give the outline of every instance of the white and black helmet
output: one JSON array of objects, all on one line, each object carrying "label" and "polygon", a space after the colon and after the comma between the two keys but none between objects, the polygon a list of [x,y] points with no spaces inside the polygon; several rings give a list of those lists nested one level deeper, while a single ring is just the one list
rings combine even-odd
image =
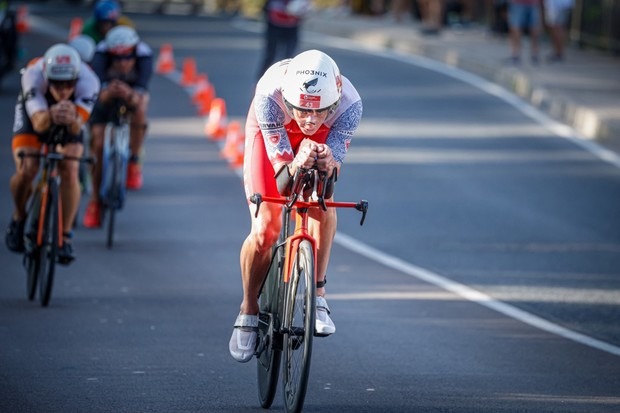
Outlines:
[{"label": "white and black helmet", "polygon": [[132,52],[133,50],[139,42],[139,37],[136,31],[132,27],[121,25],[113,27],[106,35],[105,40],[108,52],[117,55],[126,55]]},{"label": "white and black helmet", "polygon": [[342,78],[338,67],[334,60],[326,54],[317,50],[310,50],[301,53],[293,58],[289,63],[284,76],[282,88],[282,94],[287,104],[300,109],[320,110],[336,106],[341,98],[342,88]]},{"label": "white and black helmet", "polygon": [[74,48],[64,43],[60,43],[49,48],[45,53],[43,59],[43,71],[45,79],[49,81],[68,81],[75,80],[79,77],[81,62],[80,56]]}]

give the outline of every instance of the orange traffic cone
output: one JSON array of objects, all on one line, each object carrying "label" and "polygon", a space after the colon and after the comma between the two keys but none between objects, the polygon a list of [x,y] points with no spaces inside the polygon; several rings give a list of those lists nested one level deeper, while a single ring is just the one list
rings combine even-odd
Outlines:
[{"label": "orange traffic cone", "polygon": [[29,15],[28,5],[22,5],[17,8],[16,17],[16,28],[19,33],[25,33],[30,30]]},{"label": "orange traffic cone", "polygon": [[236,168],[241,167],[243,164],[245,140],[244,134],[241,127],[241,123],[237,121],[232,121],[228,126],[226,134],[226,142],[220,154],[221,156],[229,161],[231,167]]},{"label": "orange traffic cone", "polygon": [[160,52],[156,64],[156,72],[160,74],[168,74],[174,71],[176,67],[175,64],[172,45],[170,43],[166,43],[161,45]]},{"label": "orange traffic cone", "polygon": [[204,91],[212,86],[208,79],[208,76],[205,74],[200,74],[196,76],[196,82],[194,90],[192,94],[192,103],[196,104],[200,103],[201,99],[201,94],[204,94]]},{"label": "orange traffic cone", "polygon": [[79,17],[74,17],[71,21],[70,25],[70,29],[69,33],[68,38],[69,41],[81,34],[83,26],[83,22],[81,18]]},{"label": "orange traffic cone", "polygon": [[183,62],[183,67],[181,81],[181,85],[186,86],[191,86],[195,84],[197,80],[197,72],[195,59],[191,57],[186,57]]},{"label": "orange traffic cone", "polygon": [[226,106],[225,101],[221,98],[215,98],[211,103],[208,119],[205,128],[205,134],[213,140],[223,140],[226,136],[226,129],[227,123]]},{"label": "orange traffic cone", "polygon": [[192,100],[198,107],[198,113],[202,116],[207,116],[211,108],[212,102],[215,98],[215,89],[213,85],[209,83],[205,75],[199,75],[197,85]]},{"label": "orange traffic cone", "polygon": [[232,121],[228,126],[227,130],[225,143],[220,152],[220,157],[226,159],[232,159],[237,151],[238,136],[240,132],[241,127],[240,123],[236,121]]}]

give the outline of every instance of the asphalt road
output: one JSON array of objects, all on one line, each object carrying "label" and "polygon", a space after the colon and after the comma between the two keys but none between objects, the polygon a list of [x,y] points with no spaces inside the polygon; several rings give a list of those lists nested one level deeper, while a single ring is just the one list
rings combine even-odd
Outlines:
[{"label": "asphalt road", "polygon": [[[337,190],[339,200],[369,199],[370,212],[363,228],[356,213],[344,210],[339,216],[339,234],[329,271],[328,298],[338,330],[334,336],[316,342],[305,412],[617,412],[620,408],[620,244],[620,171],[568,141],[558,137],[504,101],[460,80],[388,55],[377,56],[323,36],[306,34],[301,48],[320,47],[333,56],[364,98],[364,119],[352,145]],[[117,241],[113,250],[106,250],[104,231],[76,229],[76,263],[59,269],[50,308],[27,301],[20,257],[0,247],[0,412],[258,412],[254,363],[238,364],[228,355],[227,344],[241,295],[237,253],[250,224],[239,175],[219,157],[219,146],[205,138],[203,124],[186,91],[172,79],[156,75],[152,84],[151,120],[146,153],[144,190],[130,194],[126,207],[118,216]],[[156,16],[132,14],[142,37],[157,51],[162,42],[172,42],[177,63],[191,55],[224,99],[231,119],[244,118],[260,58],[261,40],[254,23],[214,17]],[[35,56],[68,32],[70,18],[85,10],[32,7],[38,26],[22,40],[27,58]],[[8,142],[18,79],[13,73],[0,96],[0,119],[8,143],[0,148],[0,181],[7,183],[13,169]],[[8,220],[12,205],[5,185],[0,214]],[[279,395],[272,410],[283,408]]]}]

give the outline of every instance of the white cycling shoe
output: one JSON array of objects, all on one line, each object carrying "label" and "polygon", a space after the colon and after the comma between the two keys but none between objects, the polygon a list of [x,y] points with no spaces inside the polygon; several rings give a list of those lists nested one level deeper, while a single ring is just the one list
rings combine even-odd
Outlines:
[{"label": "white cycling shoe", "polygon": [[316,335],[322,337],[327,336],[333,334],[336,330],[335,326],[329,315],[330,311],[326,301],[324,297],[318,296],[316,298],[316,321],[315,325]]},{"label": "white cycling shoe", "polygon": [[235,321],[232,335],[229,342],[229,350],[231,355],[236,361],[244,363],[251,360],[256,350],[258,325],[258,315],[249,315],[239,314]]}]

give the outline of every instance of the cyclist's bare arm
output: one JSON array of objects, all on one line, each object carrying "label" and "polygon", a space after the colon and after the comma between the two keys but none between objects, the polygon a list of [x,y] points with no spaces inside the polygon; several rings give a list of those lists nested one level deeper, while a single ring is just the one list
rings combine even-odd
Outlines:
[{"label": "cyclist's bare arm", "polygon": [[33,126],[33,128],[36,132],[40,134],[48,131],[52,124],[51,114],[49,110],[43,110],[33,113],[30,118]]}]

